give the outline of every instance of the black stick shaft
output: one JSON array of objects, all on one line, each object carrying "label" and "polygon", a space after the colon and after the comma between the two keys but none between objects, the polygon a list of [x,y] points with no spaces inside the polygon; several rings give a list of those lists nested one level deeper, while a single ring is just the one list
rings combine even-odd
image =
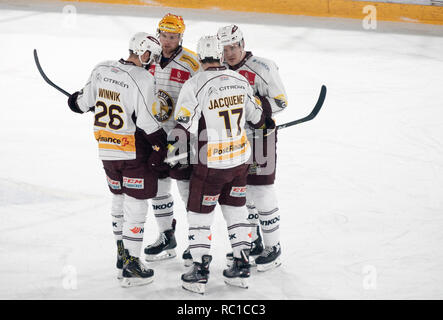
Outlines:
[{"label": "black stick shaft", "polygon": [[40,74],[43,78],[48,84],[56,89],[60,92],[69,97],[71,94],[61,88],[55,84],[47,77],[42,68],[39,61],[36,48],[35,50],[34,48],[34,59],[37,67]]},{"label": "black stick shaft", "polygon": [[316,104],[313,109],[309,115],[303,118],[286,123],[277,126],[277,129],[281,129],[295,125],[314,119],[319,112],[323,105],[326,95],[327,90],[326,86],[322,85],[320,94]]}]

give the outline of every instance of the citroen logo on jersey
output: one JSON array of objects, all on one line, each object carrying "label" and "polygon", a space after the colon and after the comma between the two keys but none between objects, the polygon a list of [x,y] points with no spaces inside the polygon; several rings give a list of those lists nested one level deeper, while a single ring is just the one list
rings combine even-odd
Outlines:
[{"label": "citroen logo on jersey", "polygon": [[157,94],[160,102],[160,106],[161,107],[157,108],[157,104],[153,105],[152,109],[154,117],[160,122],[164,122],[168,120],[171,116],[173,111],[173,106],[174,104],[172,99],[170,95],[166,92],[162,90],[159,90]]}]

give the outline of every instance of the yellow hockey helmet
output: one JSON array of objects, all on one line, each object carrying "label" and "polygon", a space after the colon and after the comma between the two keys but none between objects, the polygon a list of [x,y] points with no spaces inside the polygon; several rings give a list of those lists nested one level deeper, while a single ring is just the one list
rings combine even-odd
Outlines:
[{"label": "yellow hockey helmet", "polygon": [[185,25],[182,16],[176,15],[169,13],[163,17],[159,23],[158,28],[158,32],[162,31],[165,32],[183,34],[185,29]]}]

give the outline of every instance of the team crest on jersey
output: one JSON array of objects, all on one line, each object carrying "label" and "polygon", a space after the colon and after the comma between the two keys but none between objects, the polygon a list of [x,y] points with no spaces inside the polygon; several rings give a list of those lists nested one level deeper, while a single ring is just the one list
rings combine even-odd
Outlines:
[{"label": "team crest on jersey", "polygon": [[186,71],[173,68],[172,68],[169,80],[181,83],[183,83],[190,78],[190,73]]},{"label": "team crest on jersey", "polygon": [[254,85],[255,84],[255,80],[256,74],[245,70],[240,70],[239,73],[245,77],[248,81],[250,85]]},{"label": "team crest on jersey", "polygon": [[171,117],[173,110],[174,103],[170,95],[166,92],[162,90],[159,90],[157,94],[160,102],[160,105],[158,109],[157,104],[153,104],[152,109],[154,117],[160,122],[164,122],[166,121]]},{"label": "team crest on jersey", "polygon": [[203,198],[202,205],[207,206],[211,206],[216,205],[219,198],[219,194],[214,196],[207,195],[203,195]]},{"label": "team crest on jersey", "polygon": [[184,107],[181,107],[175,120],[180,123],[188,123],[190,119],[191,114],[189,110]]}]

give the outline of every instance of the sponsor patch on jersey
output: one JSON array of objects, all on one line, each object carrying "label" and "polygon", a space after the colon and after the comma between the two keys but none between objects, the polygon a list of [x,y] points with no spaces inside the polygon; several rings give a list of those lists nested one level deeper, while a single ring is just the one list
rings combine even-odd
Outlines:
[{"label": "sponsor patch on jersey", "polygon": [[138,178],[133,178],[123,177],[123,187],[125,187],[129,189],[143,189],[144,187],[144,179]]},{"label": "sponsor patch on jersey", "polygon": [[190,73],[186,71],[173,68],[172,68],[169,80],[181,83],[183,83],[190,78]]},{"label": "sponsor patch on jersey", "polygon": [[245,197],[246,195],[246,188],[245,186],[243,187],[232,187],[231,189],[230,196],[233,197]]},{"label": "sponsor patch on jersey", "polygon": [[188,55],[183,54],[180,58],[179,60],[187,63],[192,69],[195,73],[199,68],[199,64],[198,63],[195,59]]},{"label": "sponsor patch on jersey", "polygon": [[245,77],[248,81],[250,85],[254,85],[255,84],[255,80],[256,74],[248,71],[246,70],[240,70],[239,73]]},{"label": "sponsor patch on jersey", "polygon": [[214,196],[207,195],[203,195],[202,205],[207,206],[211,206],[216,205],[219,198],[219,194]]},{"label": "sponsor patch on jersey", "polygon": [[107,182],[110,188],[114,190],[119,190],[121,189],[121,185],[119,181],[113,180],[107,176]]},{"label": "sponsor patch on jersey", "polygon": [[154,77],[156,65],[153,65],[151,64],[148,70]]},{"label": "sponsor patch on jersey", "polygon": [[134,135],[121,135],[106,131],[107,130],[98,130],[94,132],[95,138],[99,144],[99,149],[107,149],[123,151],[128,152],[135,152],[136,150],[135,143],[135,139]]},{"label": "sponsor patch on jersey", "polygon": [[140,234],[144,233],[144,228],[139,227],[135,227],[132,229],[130,229],[131,232],[135,234]]},{"label": "sponsor patch on jersey", "polygon": [[166,92],[162,90],[158,90],[157,96],[158,96],[160,103],[159,107],[157,107],[157,104],[153,104],[152,107],[153,114],[156,119],[160,122],[164,122],[168,120],[171,116],[173,112],[173,108],[174,104],[171,96]]},{"label": "sponsor patch on jersey", "polygon": [[187,108],[183,107],[181,107],[177,115],[175,120],[180,123],[188,123],[190,120],[191,113],[190,112]]}]

